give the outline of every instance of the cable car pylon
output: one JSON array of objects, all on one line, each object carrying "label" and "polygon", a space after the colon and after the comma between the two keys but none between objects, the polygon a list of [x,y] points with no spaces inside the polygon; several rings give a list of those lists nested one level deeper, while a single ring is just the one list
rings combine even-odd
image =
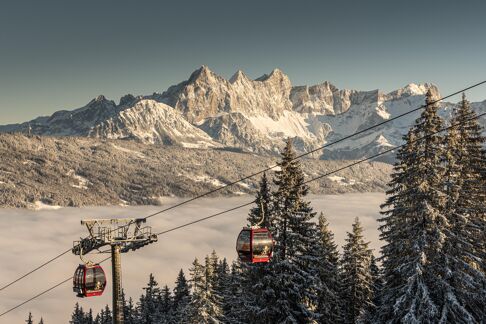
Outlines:
[{"label": "cable car pylon", "polygon": [[94,250],[98,250],[105,246],[111,246],[112,272],[113,324],[123,324],[124,320],[123,311],[121,269],[121,253],[125,253],[129,251],[133,251],[149,244],[157,241],[157,235],[152,233],[151,227],[142,225],[146,222],[146,218],[124,218],[122,219],[100,219],[82,220],[80,225],[85,225],[89,231],[89,236],[73,243],[72,253],[79,256],[83,263],[77,269],[73,278],[73,290],[76,292],[78,297],[85,297],[98,296],[102,294],[106,285],[106,281],[103,269],[99,264],[95,264],[89,261],[84,261],[83,256]]}]

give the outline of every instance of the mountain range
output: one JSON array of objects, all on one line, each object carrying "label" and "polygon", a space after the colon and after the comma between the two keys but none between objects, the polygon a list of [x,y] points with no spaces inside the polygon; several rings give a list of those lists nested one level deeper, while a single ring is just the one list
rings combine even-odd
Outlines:
[{"label": "mountain range", "polygon": [[[106,139],[131,139],[147,144],[173,145],[189,148],[216,148],[263,154],[276,154],[283,146],[288,137],[293,138],[296,149],[301,153],[335,141],[345,136],[382,122],[423,105],[425,93],[430,90],[439,97],[439,89],[433,84],[411,84],[387,94],[379,90],[365,91],[339,89],[327,81],[316,85],[308,86],[293,86],[288,76],[278,69],[253,80],[241,71],[237,71],[229,80],[219,76],[205,65],[191,74],[187,80],[168,88],[165,92],[136,96],[129,94],[122,97],[118,104],[100,95],[79,109],[58,111],[50,116],[45,116],[23,123],[0,126],[0,132],[29,132],[36,135],[88,137]],[[312,157],[323,159],[358,159],[375,154],[402,143],[402,137],[419,114],[418,111],[361,134],[353,138],[328,147]],[[441,102],[441,114],[448,119],[453,107],[453,103]],[[471,104],[479,112],[486,111],[486,101]],[[380,160],[389,161],[394,157],[386,156]],[[480,122],[486,126],[486,119]]]}]

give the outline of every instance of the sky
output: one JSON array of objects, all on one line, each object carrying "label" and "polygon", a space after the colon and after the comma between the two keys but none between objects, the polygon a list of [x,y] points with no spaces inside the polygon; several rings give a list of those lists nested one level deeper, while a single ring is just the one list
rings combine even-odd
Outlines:
[{"label": "sky", "polygon": [[[486,78],[486,21],[484,17],[486,2],[481,0],[459,1],[417,0],[399,1],[380,0],[358,1],[298,1],[278,0],[255,1],[201,0],[167,1],[87,0],[83,1],[47,0],[11,0],[2,2],[0,13],[0,124],[21,122],[62,109],[73,109],[83,106],[100,93],[116,101],[125,93],[146,94],[164,91],[170,86],[188,78],[189,74],[202,65],[227,78],[240,68],[254,79],[276,68],[283,70],[295,85],[314,84],[327,80],[341,88],[364,90],[379,89],[390,91],[410,83],[431,82],[439,86],[443,96]],[[486,86],[469,93],[470,100],[479,101],[486,99]]]},{"label": "sky", "polygon": [[[142,217],[153,213],[180,201],[168,198],[165,206],[64,208],[53,210],[0,209],[0,220],[3,224],[0,228],[0,259],[2,263],[0,270],[0,287],[70,247],[73,239],[86,236],[87,230],[80,225],[80,219],[93,218]],[[220,257],[226,257],[231,263],[236,257],[235,244],[238,233],[246,222],[246,216],[249,208],[243,208],[209,220],[160,236],[158,242],[147,246],[139,250],[122,255],[122,276],[123,286],[128,296],[137,301],[148,281],[149,274],[153,273],[160,286],[167,284],[171,289],[181,267],[188,277],[188,269],[196,256],[200,261],[208,254],[215,250]],[[346,232],[351,230],[351,225],[357,215],[364,228],[364,234],[375,254],[379,252],[380,245],[378,228],[379,206],[385,199],[385,193],[366,193],[336,195],[310,196],[309,199],[316,212],[324,212],[335,235],[336,244],[341,247],[345,242]],[[85,310],[92,308],[96,314],[107,304],[111,305],[111,264],[102,264],[107,275],[108,286],[102,297],[78,299],[72,291],[71,282],[65,284],[0,318],[0,323],[23,323],[30,310],[36,324],[42,316],[46,324],[67,323],[77,301]],[[80,258],[69,253],[14,285],[0,292],[0,314],[25,300],[73,275],[80,262]],[[188,222],[197,218],[207,216],[250,201],[253,197],[242,196],[230,198],[209,198],[196,201],[152,218],[146,224],[152,226],[154,232],[159,232]],[[89,259],[96,262],[106,257],[106,254],[87,255]]]}]

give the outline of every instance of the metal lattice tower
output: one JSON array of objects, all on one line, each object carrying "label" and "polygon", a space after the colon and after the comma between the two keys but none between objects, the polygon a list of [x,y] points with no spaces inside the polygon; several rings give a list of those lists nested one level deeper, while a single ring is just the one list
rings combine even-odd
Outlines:
[{"label": "metal lattice tower", "polygon": [[72,250],[73,254],[82,256],[94,250],[98,250],[103,247],[109,245],[111,248],[112,270],[113,290],[112,294],[113,298],[113,324],[123,324],[124,320],[123,315],[121,268],[121,253],[125,253],[131,250],[134,251],[144,246],[157,241],[157,234],[152,234],[151,227],[142,225],[146,222],[146,218],[125,218],[123,219],[104,219],[82,220],[80,224],[86,226],[89,233],[89,237],[74,242]]}]

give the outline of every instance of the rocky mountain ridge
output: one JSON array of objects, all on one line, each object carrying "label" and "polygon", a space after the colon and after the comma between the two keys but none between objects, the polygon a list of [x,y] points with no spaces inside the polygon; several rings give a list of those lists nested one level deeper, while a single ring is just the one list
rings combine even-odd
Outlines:
[{"label": "rocky mountain ridge", "polygon": [[[18,132],[56,136],[78,136],[113,139],[132,139],[145,143],[171,145],[194,148],[223,148],[263,154],[276,154],[284,144],[285,138],[292,137],[299,153],[308,151],[379,123],[423,105],[425,92],[429,89],[439,96],[438,88],[431,84],[410,84],[400,89],[387,93],[378,90],[366,91],[339,89],[329,82],[308,86],[292,86],[289,78],[279,68],[252,81],[243,71],[238,71],[228,80],[216,74],[206,66],[202,66],[185,81],[170,87],[165,92],[144,96],[124,95],[118,104],[100,95],[83,107],[72,111],[61,110],[48,117],[40,117],[22,124],[0,126],[0,132]],[[420,113],[416,112],[409,115],[368,131],[354,138],[326,148],[322,153],[314,154],[317,159],[359,159],[379,152],[402,143],[402,136]],[[441,112],[447,119],[453,105],[443,102]],[[486,101],[472,105],[479,112],[486,111]],[[394,158],[388,155],[381,160],[389,161]]]}]

